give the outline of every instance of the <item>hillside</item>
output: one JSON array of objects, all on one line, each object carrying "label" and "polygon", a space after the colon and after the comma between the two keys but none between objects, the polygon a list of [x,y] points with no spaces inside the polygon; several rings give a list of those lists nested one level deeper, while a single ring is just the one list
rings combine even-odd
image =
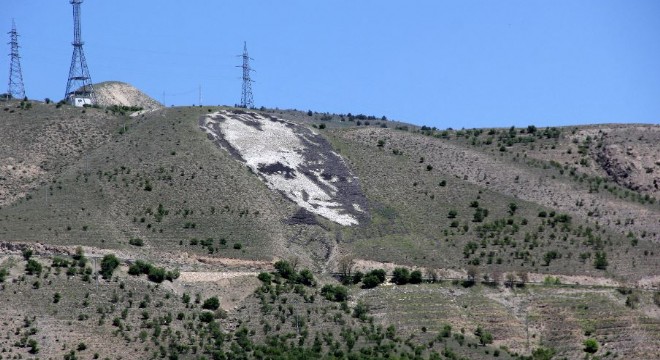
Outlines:
[{"label": "hillside", "polygon": [[150,110],[162,108],[163,105],[138,89],[131,85],[126,83],[114,81],[110,81],[94,84],[98,105],[103,107],[116,106],[136,107]]},{"label": "hillside", "polygon": [[[176,354],[185,358],[211,357],[216,352],[253,357],[269,343],[316,358],[305,351],[346,355],[354,350],[375,359],[389,351],[400,356],[490,358],[519,358],[538,349],[554,349],[557,357],[583,358],[583,341],[593,337],[601,346],[596,355],[643,359],[660,350],[660,265],[656,247],[660,239],[660,208],[657,185],[660,180],[660,126],[643,125],[608,125],[554,128],[439,130],[374,117],[263,109],[259,111],[219,107],[161,108],[132,117],[104,109],[9,102],[0,117],[0,267],[8,272],[0,294],[0,301],[22,304],[0,312],[1,320],[15,328],[38,322],[38,336],[14,332],[1,344],[17,354],[32,356],[21,339],[39,338],[44,357],[61,357],[82,341],[102,356],[130,356],[132,351],[145,351],[145,357]],[[420,270],[425,283],[414,285],[384,285],[371,289],[352,275],[382,268],[390,277],[397,266]],[[259,272],[277,272],[272,265],[281,258],[314,274],[316,287],[281,278],[272,286],[255,278]],[[179,278],[157,284],[127,272],[136,259],[181,272]],[[220,297],[221,311],[212,322],[200,321],[201,304],[180,302],[183,294]],[[319,289],[344,274],[349,301],[327,301]],[[114,253],[122,264],[110,280],[93,281],[101,258]],[[70,272],[53,264],[53,256],[74,260],[78,245],[88,260]],[[44,268],[40,274],[26,275],[25,249],[31,249]],[[473,333],[479,326],[494,336],[494,344],[483,347]],[[116,353],[118,344],[104,340],[111,335],[131,346]],[[52,305],[53,293],[67,294],[61,305]],[[448,339],[440,335],[447,324],[455,330]],[[250,347],[243,340],[242,330],[253,333]],[[90,311],[66,311],[86,302]],[[57,333],[57,323],[68,328],[67,336]],[[390,325],[396,325],[395,335],[384,334]],[[353,316],[364,305],[368,315]],[[150,293],[149,305],[137,306]],[[31,303],[31,294],[43,300]]]}]

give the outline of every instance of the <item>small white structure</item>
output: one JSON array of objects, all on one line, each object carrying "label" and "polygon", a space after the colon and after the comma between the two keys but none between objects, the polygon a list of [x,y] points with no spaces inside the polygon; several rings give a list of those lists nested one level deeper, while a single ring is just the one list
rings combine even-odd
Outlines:
[{"label": "small white structure", "polygon": [[85,105],[92,105],[92,101],[89,97],[84,97],[70,96],[69,99],[69,103],[74,106],[77,107],[82,107]]}]

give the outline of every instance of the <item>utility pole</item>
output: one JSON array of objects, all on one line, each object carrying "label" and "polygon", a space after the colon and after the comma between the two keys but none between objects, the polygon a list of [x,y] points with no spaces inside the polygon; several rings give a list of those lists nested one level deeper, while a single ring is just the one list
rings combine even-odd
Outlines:
[{"label": "utility pole", "polygon": [[12,30],[9,32],[11,49],[10,56],[11,59],[10,64],[10,70],[7,94],[6,94],[8,101],[10,98],[21,99],[25,98],[25,92],[21,67],[20,60],[18,38],[18,34],[16,28],[15,22],[12,18]]},{"label": "utility pole", "polygon": [[252,85],[251,87],[253,81],[250,76],[250,72],[255,71],[250,67],[249,60],[255,60],[249,57],[246,42],[244,42],[244,50],[242,55],[237,56],[242,57],[243,61],[242,65],[236,66],[242,68],[242,93],[240,106],[244,108],[253,108],[254,104],[252,90]]},{"label": "utility pole", "polygon": [[74,29],[74,40],[72,44],[74,48],[65,95],[65,99],[79,98],[88,99],[91,105],[96,104],[96,97],[83,49],[84,42],[82,41],[81,30],[81,4],[84,0],[69,0],[73,7]]}]

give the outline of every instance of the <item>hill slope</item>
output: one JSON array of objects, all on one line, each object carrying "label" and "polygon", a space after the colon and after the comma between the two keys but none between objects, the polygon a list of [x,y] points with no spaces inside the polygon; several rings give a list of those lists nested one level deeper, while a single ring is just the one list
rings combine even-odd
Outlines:
[{"label": "hill slope", "polygon": [[[196,322],[194,335],[186,323],[161,320],[159,326],[190,335],[190,342],[165,336],[172,345],[160,352],[195,358],[192,347],[204,338],[200,352],[211,357],[213,345],[228,351],[230,342],[218,346],[216,329],[238,340],[241,327],[254,331],[255,341],[265,343],[270,332],[298,339],[300,346],[317,346],[313,334],[318,334],[324,352],[337,350],[333,338],[355,338],[357,348],[379,349],[371,342],[384,335],[386,327],[395,324],[397,332],[386,343],[400,353],[420,351],[425,358],[445,348],[469,358],[492,358],[495,348],[479,347],[472,333],[479,326],[494,334],[500,358],[528,354],[538,347],[552,347],[568,358],[582,358],[582,341],[593,336],[603,346],[598,354],[612,353],[639,359],[657,351],[660,315],[653,296],[660,285],[657,245],[660,240],[660,206],[657,201],[659,126],[617,125],[539,129],[436,130],[368,117],[266,110],[257,112],[217,107],[165,108],[130,117],[102,109],[36,104],[29,108],[11,101],[0,116],[0,202],[0,268],[8,270],[11,283],[3,285],[2,302],[20,301],[24,307],[0,313],[4,321],[15,325],[35,313],[43,319],[48,356],[63,356],[53,324],[75,321],[75,311],[53,313],[55,306],[31,302],[17,293],[52,297],[55,291],[70,294],[72,309],[93,286],[83,278],[98,269],[91,260],[69,276],[55,275],[54,255],[72,260],[79,245],[90,260],[116,253],[122,265],[111,281],[99,280],[105,297],[87,301],[103,308],[116,292],[128,315],[114,314],[128,326],[100,325],[91,336],[102,354],[112,354],[114,345],[103,341],[109,333],[121,334],[126,342],[139,347],[140,328],[152,329],[155,325],[134,309],[124,285],[135,293],[148,293],[195,322],[202,305],[176,302],[184,294],[219,295],[228,315],[217,314],[218,329]],[[442,283],[362,289],[359,284],[348,285],[348,303],[325,302],[320,285],[337,283],[330,275],[382,268],[390,275],[396,266],[422,270],[424,280],[447,279]],[[254,274],[273,270],[273,261],[288,259],[296,269],[310,268],[320,284],[310,287],[284,281],[264,289]],[[156,287],[127,273],[127,267],[139,259],[182,272],[180,278]],[[32,247],[45,269],[42,274],[25,276],[27,265],[20,252]],[[447,324],[468,332],[447,339],[439,335]],[[74,331],[64,342],[75,345],[86,333]],[[369,309],[367,317],[351,317],[362,305]],[[147,316],[168,317],[158,306]],[[156,334],[150,353],[161,345]],[[571,337],[564,336],[559,329],[571,329]],[[216,346],[206,342],[214,332]],[[15,350],[28,356],[26,345]],[[83,310],[96,323],[101,321]]]}]

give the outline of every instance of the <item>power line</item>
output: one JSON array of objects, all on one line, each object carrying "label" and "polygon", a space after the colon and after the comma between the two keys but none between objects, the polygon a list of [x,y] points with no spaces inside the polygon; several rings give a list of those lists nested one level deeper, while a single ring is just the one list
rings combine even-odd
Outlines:
[{"label": "power line", "polygon": [[11,97],[23,99],[25,96],[25,92],[19,53],[18,34],[16,28],[15,22],[12,18],[12,30],[7,34],[10,34],[10,42],[11,48],[10,59],[11,57],[10,65],[9,84],[8,82],[7,100]]},{"label": "power line", "polygon": [[69,0],[73,7],[74,29],[74,40],[72,44],[74,48],[65,95],[65,99],[72,101],[82,101],[82,104],[88,103],[89,105],[96,104],[96,97],[83,49],[83,43],[81,33],[81,4],[84,0]]}]

